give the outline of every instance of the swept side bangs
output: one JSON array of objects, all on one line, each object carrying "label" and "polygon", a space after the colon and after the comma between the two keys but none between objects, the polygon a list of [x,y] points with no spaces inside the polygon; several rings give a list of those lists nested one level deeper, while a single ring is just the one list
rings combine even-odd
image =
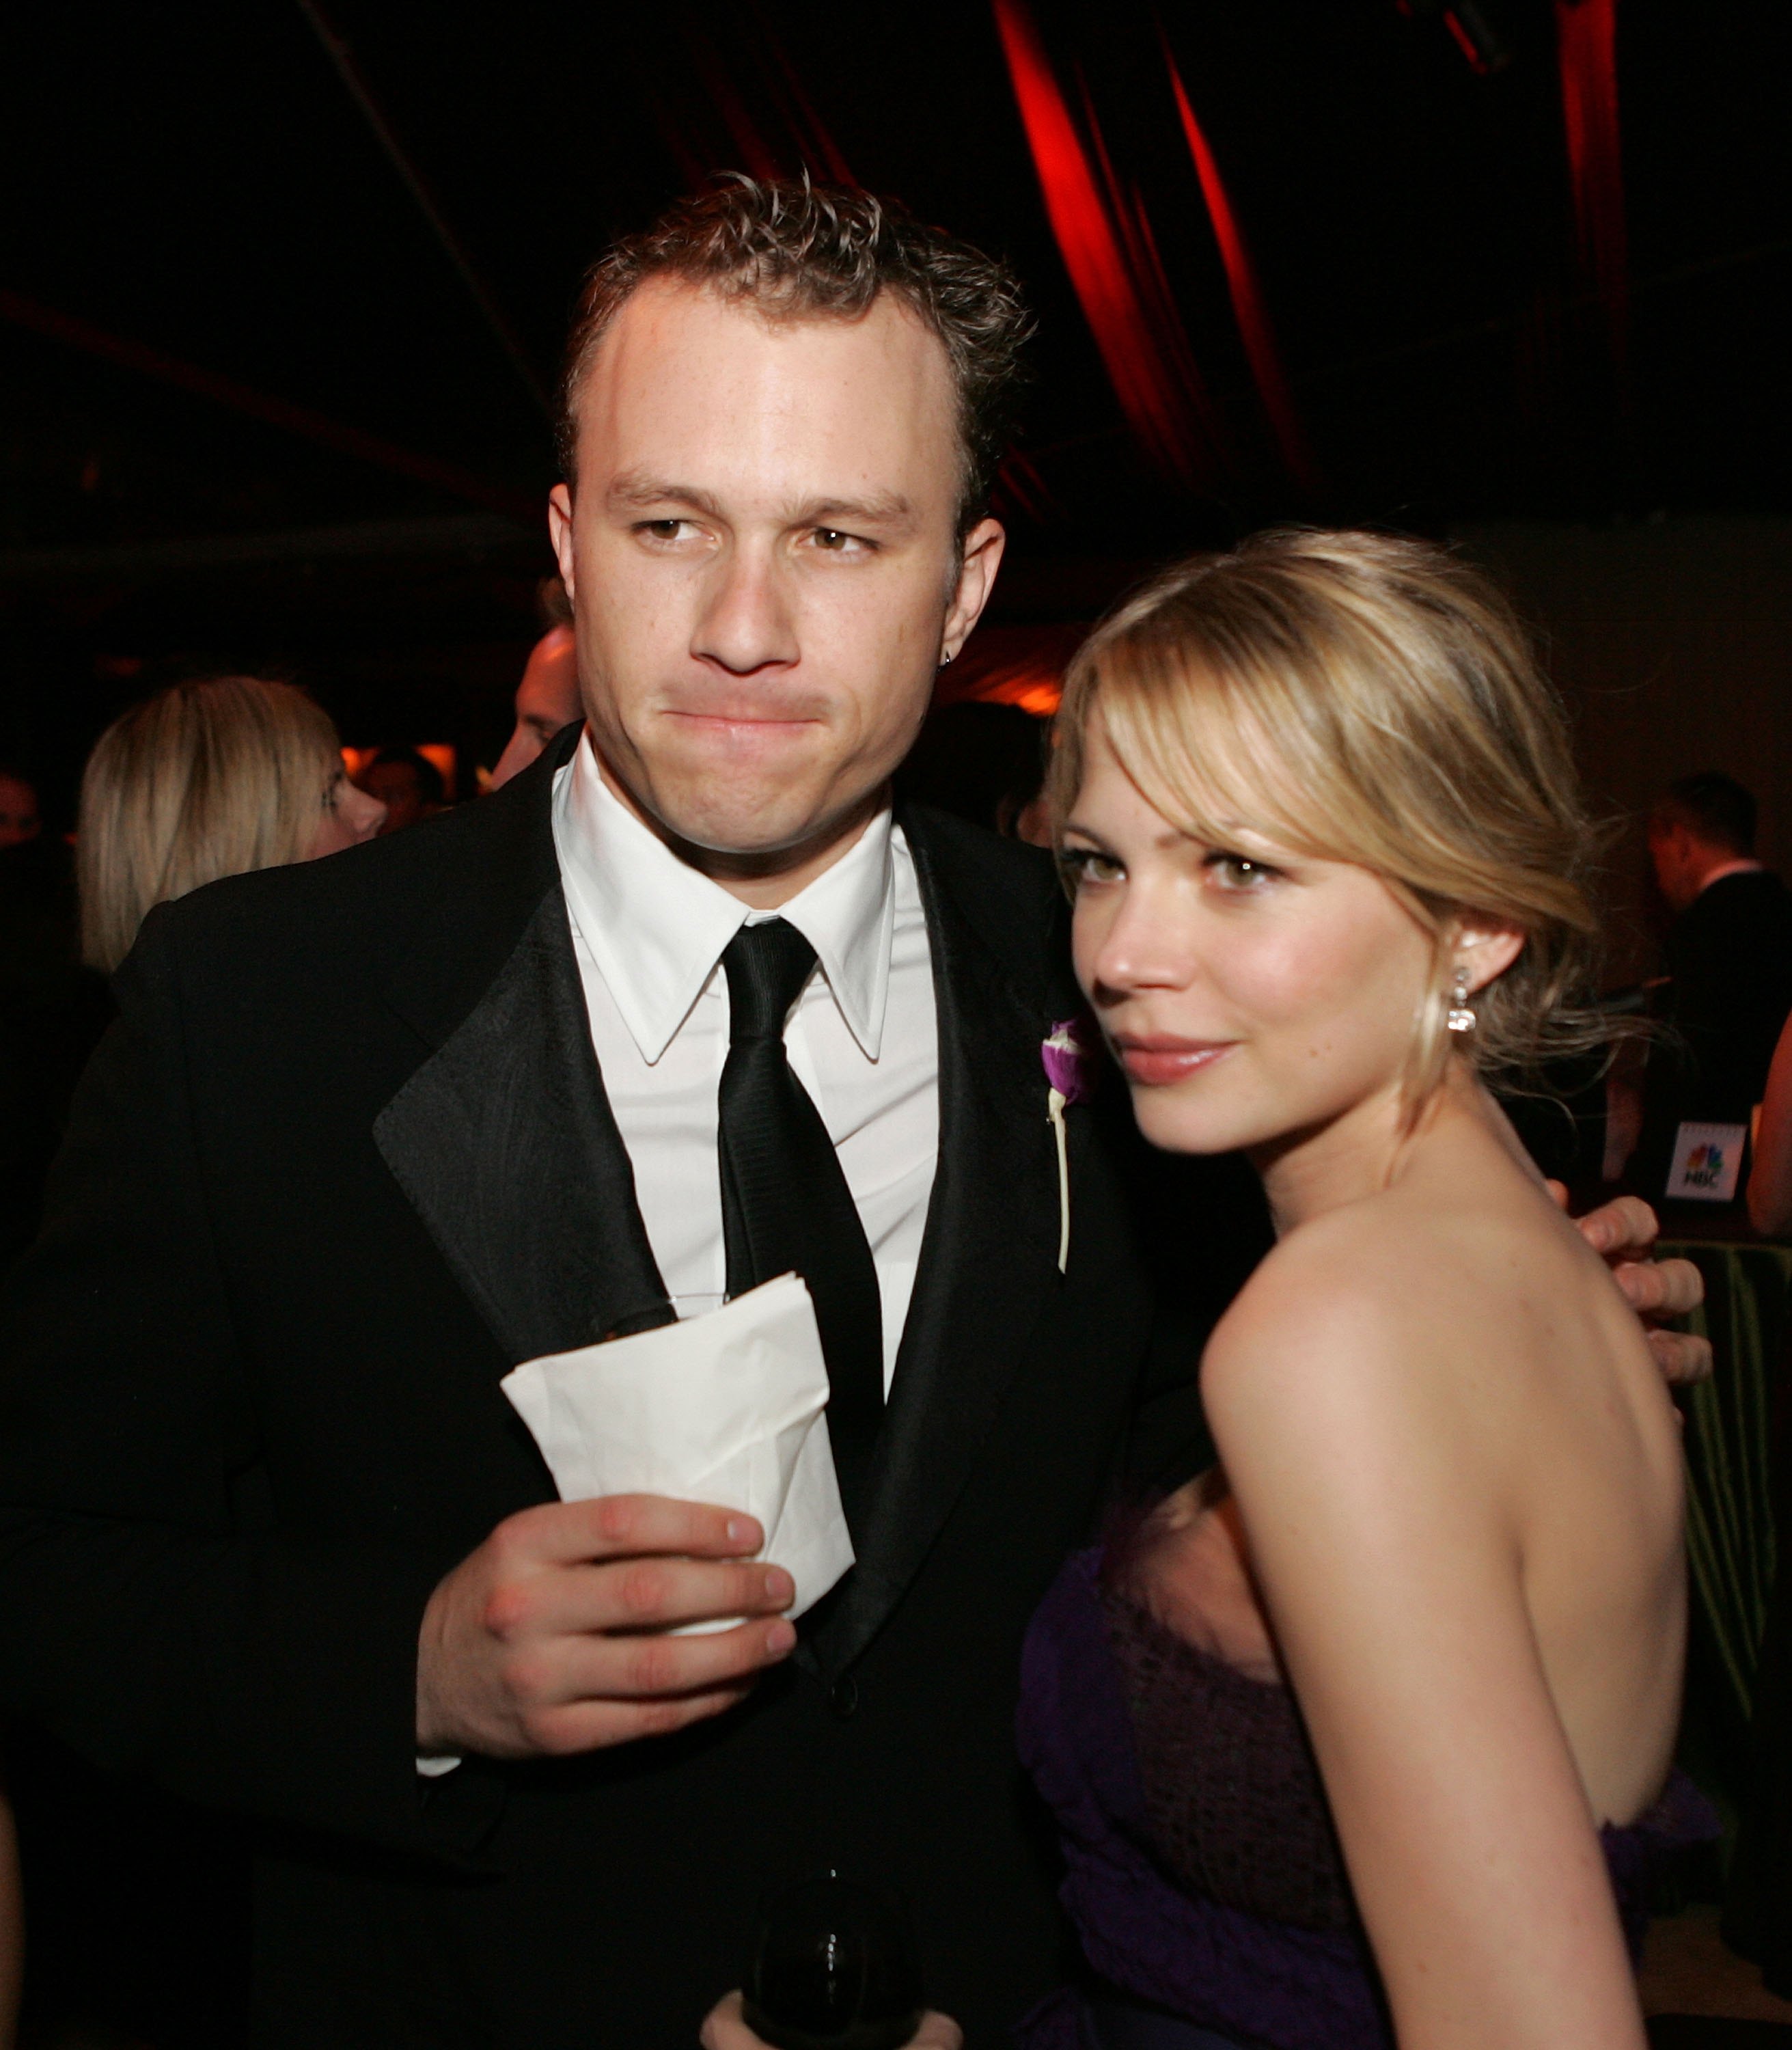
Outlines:
[{"label": "swept side bangs", "polygon": [[1133,782],[1167,820],[1206,843],[1224,844],[1246,826],[1297,852],[1362,867],[1378,876],[1430,937],[1439,964],[1437,984],[1417,1022],[1410,1093],[1417,1104],[1436,1085],[1448,1053],[1443,966],[1459,922],[1479,917],[1515,926],[1525,944],[1514,965],[1478,994],[1472,1058],[1483,1070],[1523,1074],[1557,1054],[1587,1050],[1613,1037],[1609,1024],[1585,1006],[1597,922],[1587,888],[1597,836],[1584,807],[1562,710],[1537,668],[1522,629],[1497,591],[1440,548],[1381,535],[1288,531],[1259,536],[1229,555],[1179,563],[1126,602],[1089,637],[1067,675],[1050,786],[1054,820],[1067,818],[1082,781],[1095,721]]}]

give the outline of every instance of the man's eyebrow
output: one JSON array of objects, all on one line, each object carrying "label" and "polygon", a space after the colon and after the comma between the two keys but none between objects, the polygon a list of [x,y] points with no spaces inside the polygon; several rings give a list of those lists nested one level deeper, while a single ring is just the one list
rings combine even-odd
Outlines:
[{"label": "man's eyebrow", "polygon": [[[793,505],[785,516],[786,524],[793,528],[861,524],[903,532],[914,524],[916,516],[911,501],[898,492],[875,492],[856,497],[828,497]],[[606,493],[608,508],[616,512],[644,511],[680,505],[719,518],[722,509],[712,494],[696,486],[637,472],[623,474],[613,481]]]},{"label": "man's eyebrow", "polygon": [[827,527],[846,524],[863,524],[900,528],[913,524],[915,517],[912,502],[898,493],[875,493],[858,499],[829,498],[806,503],[797,509],[790,522],[791,525]]},{"label": "man's eyebrow", "polygon": [[680,505],[713,515],[719,513],[718,504],[711,494],[695,486],[657,478],[638,472],[625,474],[613,480],[606,493],[606,504],[616,510],[641,509],[668,505]]}]

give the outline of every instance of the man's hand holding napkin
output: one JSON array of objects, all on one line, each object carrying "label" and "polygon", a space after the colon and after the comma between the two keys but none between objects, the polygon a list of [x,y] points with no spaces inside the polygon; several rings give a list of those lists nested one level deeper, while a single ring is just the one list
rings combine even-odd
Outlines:
[{"label": "man's hand holding napkin", "polygon": [[785,1276],[700,1319],[523,1364],[503,1384],[534,1436],[563,1499],[511,1517],[437,1587],[419,1636],[417,1737],[420,1753],[520,1757],[578,1752],[663,1732],[725,1709],[743,1697],[759,1670],[787,1656],[797,1639],[789,1620],[824,1595],[853,1561],[826,1434],[827,1376],[807,1289]]}]

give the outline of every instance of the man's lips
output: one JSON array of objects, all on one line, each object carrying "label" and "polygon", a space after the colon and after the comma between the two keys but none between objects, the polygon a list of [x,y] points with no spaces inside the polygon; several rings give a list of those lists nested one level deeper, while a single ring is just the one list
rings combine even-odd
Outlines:
[{"label": "man's lips", "polygon": [[700,689],[669,693],[660,700],[657,709],[664,715],[682,720],[725,727],[775,727],[807,725],[825,721],[832,708],[828,699],[811,689],[767,692],[748,688],[731,690]]},{"label": "man's lips", "polygon": [[1167,1035],[1117,1035],[1112,1043],[1131,1081],[1148,1086],[1161,1086],[1178,1082],[1213,1065],[1231,1050],[1237,1042],[1189,1039]]},{"label": "man's lips", "polygon": [[668,707],[668,716],[705,723],[727,726],[797,726],[816,723],[808,715],[742,707]]},{"label": "man's lips", "polygon": [[679,708],[669,708],[666,715],[678,729],[699,743],[755,752],[791,743],[818,730],[822,723],[809,716],[743,709]]}]

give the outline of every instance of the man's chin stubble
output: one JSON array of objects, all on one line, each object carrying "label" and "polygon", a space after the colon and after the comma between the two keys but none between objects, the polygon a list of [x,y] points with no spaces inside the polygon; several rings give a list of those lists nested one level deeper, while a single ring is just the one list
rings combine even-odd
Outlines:
[{"label": "man's chin stubble", "polygon": [[842,852],[856,838],[886,797],[887,785],[882,784],[843,806],[825,802],[778,812],[774,807],[717,807],[701,803],[666,805],[656,823],[661,836],[684,859],[711,875],[745,878],[770,876],[804,865],[837,846]]}]

